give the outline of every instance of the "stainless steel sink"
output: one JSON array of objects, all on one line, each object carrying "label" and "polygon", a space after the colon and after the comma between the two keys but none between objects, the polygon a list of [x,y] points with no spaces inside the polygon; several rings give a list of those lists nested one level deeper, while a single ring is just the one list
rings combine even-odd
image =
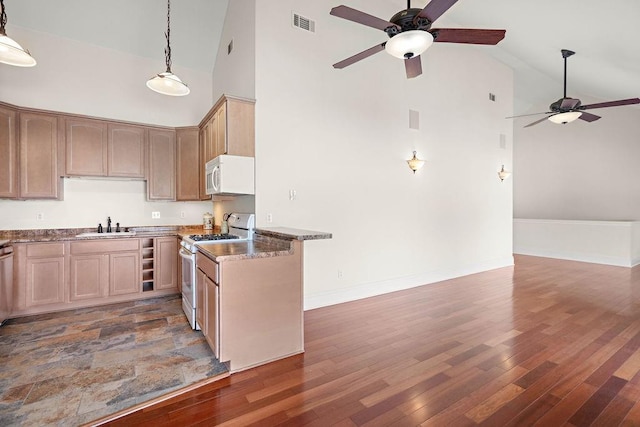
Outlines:
[{"label": "stainless steel sink", "polygon": [[123,236],[123,237],[136,235],[136,231],[127,231],[125,232],[105,232],[101,233],[95,232],[90,232],[82,233],[75,236],[77,237],[114,237]]}]

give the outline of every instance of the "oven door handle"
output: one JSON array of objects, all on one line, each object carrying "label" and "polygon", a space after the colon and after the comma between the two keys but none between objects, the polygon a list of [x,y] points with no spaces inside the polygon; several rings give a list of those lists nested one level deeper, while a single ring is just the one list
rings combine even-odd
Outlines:
[{"label": "oven door handle", "polygon": [[181,248],[179,252],[180,257],[187,260],[192,261],[194,261],[194,255],[196,254],[192,254],[185,249],[183,248]]}]

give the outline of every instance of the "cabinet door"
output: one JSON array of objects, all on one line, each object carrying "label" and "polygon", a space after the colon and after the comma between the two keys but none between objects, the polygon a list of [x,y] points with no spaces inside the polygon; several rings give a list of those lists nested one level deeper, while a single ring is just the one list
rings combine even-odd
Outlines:
[{"label": "cabinet door", "polygon": [[216,112],[214,117],[215,119],[214,137],[215,143],[215,157],[220,156],[218,155],[228,154],[227,143],[227,133],[226,110],[226,103],[223,103]]},{"label": "cabinet door", "polygon": [[26,303],[27,307],[32,307],[66,302],[64,292],[65,287],[64,276],[64,257],[53,257],[51,258],[27,258],[26,263]]},{"label": "cabinet door", "polygon": [[175,200],[175,176],[176,170],[175,163],[175,131],[155,130],[149,130],[149,156],[147,180],[147,195],[149,200]]},{"label": "cabinet door", "polygon": [[107,176],[107,124],[98,120],[72,119],[65,119],[66,175],[73,176]]},{"label": "cabinet door", "polygon": [[176,200],[181,201],[196,201],[200,200],[200,169],[204,170],[204,165],[201,166],[200,158],[199,139],[198,128],[185,128],[176,130],[176,155],[177,161],[176,184]]},{"label": "cabinet door", "polygon": [[108,175],[116,177],[144,178],[145,155],[145,144],[147,132],[145,128],[141,127],[119,124],[108,124]]},{"label": "cabinet door", "polygon": [[168,289],[176,289],[178,286],[177,282],[178,246],[178,240],[174,237],[155,238],[155,250],[154,248],[156,262],[155,267],[155,282],[157,290]]},{"label": "cabinet door", "polygon": [[207,334],[205,316],[206,310],[204,309],[205,303],[206,275],[200,269],[196,269],[196,320],[206,338]]},{"label": "cabinet door", "polygon": [[204,328],[207,332],[205,338],[214,352],[215,356],[219,358],[218,323],[219,310],[218,308],[219,288],[212,280],[205,276],[204,279],[206,285],[205,294],[206,309],[205,320],[206,328]]},{"label": "cabinet door", "polygon": [[139,252],[124,252],[122,253],[113,253],[109,255],[109,295],[118,295],[138,293],[141,292],[140,285],[141,280],[140,259]]},{"label": "cabinet door", "polygon": [[33,113],[21,113],[19,117],[20,123],[19,140],[20,160],[20,198],[58,198],[60,194],[60,174],[58,168],[58,120],[55,116]]},{"label": "cabinet door", "polygon": [[108,293],[109,265],[109,255],[91,255],[71,256],[70,261],[70,300],[74,301],[86,299],[106,297]]},{"label": "cabinet door", "polygon": [[226,153],[230,155],[246,156],[253,157],[255,154],[255,107],[253,102],[228,98],[226,102]]},{"label": "cabinet door", "polygon": [[8,108],[0,107],[0,198],[18,198],[18,163],[17,150],[18,148],[16,134],[16,119],[17,115],[16,111]]}]

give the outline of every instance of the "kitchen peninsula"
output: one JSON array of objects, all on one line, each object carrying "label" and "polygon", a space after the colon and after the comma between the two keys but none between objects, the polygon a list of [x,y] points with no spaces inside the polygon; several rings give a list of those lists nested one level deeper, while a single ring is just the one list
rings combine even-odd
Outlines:
[{"label": "kitchen peninsula", "polygon": [[285,228],[256,229],[254,240],[234,243],[200,245],[196,260],[199,315],[198,321],[209,344],[220,361],[229,363],[230,372],[235,372],[305,351],[304,350],[303,313],[303,244],[304,240],[329,239],[332,234]]}]

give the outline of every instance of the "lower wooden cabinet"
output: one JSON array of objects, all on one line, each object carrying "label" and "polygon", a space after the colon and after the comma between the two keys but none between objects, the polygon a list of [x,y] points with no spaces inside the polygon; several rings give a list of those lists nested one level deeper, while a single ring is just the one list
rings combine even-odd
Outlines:
[{"label": "lower wooden cabinet", "polygon": [[213,351],[216,357],[220,356],[219,349],[220,345],[218,340],[219,334],[218,322],[219,306],[219,288],[217,284],[207,277],[205,275],[205,312],[206,310],[205,321],[206,339]]},{"label": "lower wooden cabinet", "polygon": [[178,288],[178,277],[177,273],[178,263],[178,241],[176,237],[161,237],[155,238],[154,249],[156,262],[155,267],[155,285],[157,290],[174,289]]},{"label": "lower wooden cabinet", "polygon": [[107,296],[109,275],[109,255],[93,254],[91,255],[76,255],[71,257],[70,262],[70,300],[75,301],[94,298],[99,298]]},{"label": "lower wooden cabinet", "polygon": [[196,321],[205,337],[206,337],[208,333],[206,329],[206,320],[205,316],[206,312],[205,303],[205,297],[206,281],[207,277],[203,271],[199,269],[196,269],[196,307],[200,307],[196,309]]},{"label": "lower wooden cabinet", "polygon": [[123,253],[115,253],[109,255],[109,296],[140,293],[140,276],[141,272],[140,267],[140,256],[139,252],[127,252]]},{"label": "lower wooden cabinet", "polygon": [[31,307],[62,303],[65,301],[65,280],[64,257],[53,257],[49,258],[43,258],[27,259],[26,264],[27,271],[26,276],[26,306]]},{"label": "lower wooden cabinet", "polygon": [[[60,242],[14,244],[14,258],[15,290],[13,300],[13,315],[24,315],[63,310],[178,293],[177,263],[178,251],[177,238],[173,236],[159,237],[81,240]],[[148,241],[152,241],[150,271],[157,279],[148,290],[144,292],[142,256],[149,248]]]}]

